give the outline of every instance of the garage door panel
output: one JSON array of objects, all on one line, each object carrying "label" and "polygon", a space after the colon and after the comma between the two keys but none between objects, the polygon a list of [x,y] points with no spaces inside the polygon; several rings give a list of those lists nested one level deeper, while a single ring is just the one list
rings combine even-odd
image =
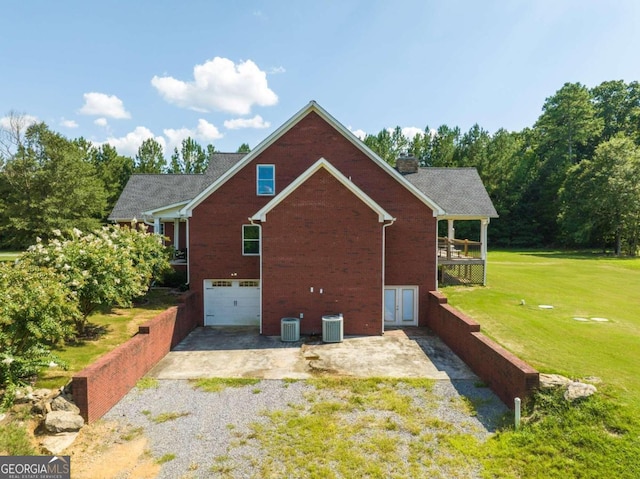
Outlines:
[{"label": "garage door panel", "polygon": [[260,293],[259,282],[255,280],[204,280],[204,297],[205,325],[260,325]]}]

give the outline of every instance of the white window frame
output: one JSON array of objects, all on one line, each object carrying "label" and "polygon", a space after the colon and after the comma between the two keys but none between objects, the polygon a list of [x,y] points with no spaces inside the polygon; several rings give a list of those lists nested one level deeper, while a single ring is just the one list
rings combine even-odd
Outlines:
[{"label": "white window frame", "polygon": [[[243,224],[242,227],[242,256],[260,256],[260,251],[261,245],[260,247],[261,235],[261,229],[259,225]],[[257,228],[258,232],[258,238],[256,239],[251,238],[245,239],[245,227],[253,227]],[[245,241],[257,242],[258,246],[258,253],[247,253],[245,250]]]},{"label": "white window frame", "polygon": [[[275,165],[271,164],[257,164],[256,167],[256,194],[259,196],[275,196],[276,187]],[[272,179],[260,179],[260,169],[270,168],[272,175]],[[263,183],[267,181],[272,182],[272,187],[270,192],[261,192],[261,180]]]}]

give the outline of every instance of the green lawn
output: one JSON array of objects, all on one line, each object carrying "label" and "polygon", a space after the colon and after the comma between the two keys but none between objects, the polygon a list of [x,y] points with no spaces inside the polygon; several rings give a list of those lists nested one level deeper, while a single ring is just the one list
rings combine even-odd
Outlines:
[{"label": "green lawn", "polygon": [[[488,259],[487,287],[449,287],[441,289],[451,304],[471,316],[481,324],[483,332],[542,372],[555,372],[574,378],[593,376],[599,377],[619,395],[621,400],[640,413],[640,362],[636,359],[640,348],[640,259],[617,258],[588,253],[538,252],[491,252]],[[575,318],[607,318],[609,322],[575,321]],[[554,309],[541,309],[538,305],[551,305]]]},{"label": "green lawn", "polygon": [[65,385],[71,378],[75,374],[104,354],[130,339],[137,331],[139,325],[151,319],[161,312],[177,303],[176,296],[163,289],[153,289],[140,303],[132,308],[125,309],[117,308],[93,314],[89,318],[90,328],[101,332],[97,340],[89,340],[67,345],[55,351],[58,356],[68,364],[68,370],[57,368],[44,371],[40,376],[37,387],[54,388]]}]

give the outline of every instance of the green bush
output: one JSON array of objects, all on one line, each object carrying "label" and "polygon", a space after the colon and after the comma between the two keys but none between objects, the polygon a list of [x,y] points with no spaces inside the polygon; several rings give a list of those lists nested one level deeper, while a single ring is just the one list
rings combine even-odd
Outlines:
[{"label": "green bush", "polygon": [[49,268],[37,268],[25,263],[10,264],[0,262],[0,340],[2,347],[0,354],[0,385],[13,385],[25,382],[42,368],[51,365],[62,365],[58,358],[52,354],[50,348],[59,343],[72,334],[74,321],[80,316],[74,296],[59,275]]},{"label": "green bush", "polygon": [[121,227],[116,225],[102,228],[86,235],[75,228],[67,238],[58,230],[54,231],[54,238],[46,243],[38,240],[37,244],[30,247],[20,260],[32,265],[54,269],[75,295],[81,315],[76,318],[75,326],[78,334],[83,335],[88,316],[101,305],[129,307],[133,300],[144,295],[154,279],[161,277],[170,267],[168,254],[162,243],[161,236],[148,234],[143,224],[137,228]]}]

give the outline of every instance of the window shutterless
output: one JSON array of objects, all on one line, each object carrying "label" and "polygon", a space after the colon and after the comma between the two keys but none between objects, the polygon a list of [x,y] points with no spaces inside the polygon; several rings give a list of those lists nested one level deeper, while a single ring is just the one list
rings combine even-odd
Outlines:
[{"label": "window shutterless", "polygon": [[264,196],[271,196],[275,194],[275,165],[257,165],[257,195]]}]

